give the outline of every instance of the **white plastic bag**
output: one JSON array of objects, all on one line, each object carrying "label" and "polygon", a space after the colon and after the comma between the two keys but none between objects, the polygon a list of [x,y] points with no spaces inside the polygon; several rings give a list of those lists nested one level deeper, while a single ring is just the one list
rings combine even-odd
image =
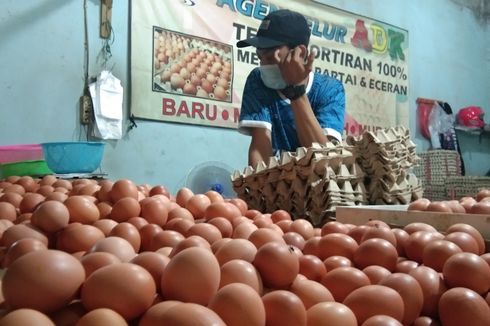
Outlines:
[{"label": "white plastic bag", "polygon": [[89,85],[89,89],[92,99],[94,109],[95,123],[96,121],[93,131],[95,137],[103,139],[122,139],[122,122],[123,114],[122,110],[123,98],[123,88],[119,79],[112,75],[111,71],[102,71],[97,78],[97,81]]}]

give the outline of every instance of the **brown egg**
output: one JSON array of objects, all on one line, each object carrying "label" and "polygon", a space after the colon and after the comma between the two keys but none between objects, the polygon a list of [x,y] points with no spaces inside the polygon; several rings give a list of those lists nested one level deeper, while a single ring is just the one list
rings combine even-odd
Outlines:
[{"label": "brown egg", "polygon": [[150,223],[156,224],[162,226],[167,222],[168,215],[168,211],[165,203],[161,200],[154,198],[148,198],[140,202],[141,206],[141,216],[147,220],[149,224]]},{"label": "brown egg", "polygon": [[191,220],[180,218],[176,218],[169,221],[163,226],[164,231],[165,230],[172,230],[180,233],[184,235],[187,234],[188,230],[196,223],[192,220]]},{"label": "brown egg", "polygon": [[5,255],[2,260],[2,266],[7,269],[15,260],[24,255],[28,253],[33,251],[44,250],[48,249],[45,243],[44,243],[39,240],[32,238],[24,238],[15,242],[7,248],[7,251]]},{"label": "brown egg", "polygon": [[372,285],[373,284],[378,284],[387,277],[391,275],[391,271],[381,266],[375,265],[370,265],[361,270],[363,271],[362,272],[366,274],[366,275],[369,279]]},{"label": "brown egg", "polygon": [[79,222],[85,224],[92,224],[100,218],[100,213],[96,205],[93,201],[89,200],[87,196],[69,196],[64,202],[70,213],[70,222]]},{"label": "brown egg", "polygon": [[156,287],[159,294],[161,291],[161,284],[160,280],[164,270],[170,260],[170,258],[155,252],[141,252],[131,260],[131,263],[138,265],[146,269],[152,276],[155,282]]},{"label": "brown egg", "polygon": [[408,239],[404,247],[407,258],[422,264],[423,256],[423,251],[426,245],[431,242],[437,239],[438,237],[437,233],[425,231],[417,231],[410,234]]},{"label": "brown egg", "polygon": [[443,239],[454,243],[459,247],[461,248],[463,252],[467,252],[471,253],[478,254],[480,250],[478,244],[477,240],[472,236],[466,232],[455,231],[448,234]]},{"label": "brown egg", "polygon": [[323,277],[327,274],[327,269],[323,261],[316,256],[312,255],[301,255],[299,258],[299,262],[300,266],[299,273],[303,275],[308,279],[315,281],[320,282]]},{"label": "brown egg", "polygon": [[7,270],[3,278],[2,285],[2,289],[7,305],[15,309],[20,308],[31,308],[45,313],[52,312],[68,304],[76,295],[85,278],[85,272],[81,263],[72,256],[64,252],[56,250],[39,250],[28,253],[14,261]]},{"label": "brown egg", "polygon": [[252,235],[252,233],[258,230],[257,226],[250,222],[243,222],[234,227],[233,233],[232,234],[232,238],[236,238],[247,239]]},{"label": "brown egg", "polygon": [[363,269],[371,265],[376,265],[384,267],[390,271],[394,271],[396,267],[398,256],[397,250],[389,241],[379,238],[374,238],[363,241],[358,248],[355,252],[353,257],[353,261],[356,267]]},{"label": "brown egg", "polygon": [[258,249],[254,259],[253,264],[257,269],[261,276],[265,286],[275,288],[285,288],[291,284],[299,273],[299,260],[297,255],[292,251],[288,245],[277,242],[270,242],[263,245]]},{"label": "brown egg", "polygon": [[163,312],[158,320],[160,325],[177,326],[206,326],[210,325],[217,326],[226,326],[222,319],[212,310],[204,306],[193,303],[179,303],[170,307]]},{"label": "brown egg", "polygon": [[139,252],[141,244],[141,237],[138,229],[133,225],[127,222],[123,222],[115,226],[110,232],[109,237],[113,236],[120,237],[128,241],[134,248],[135,252]]},{"label": "brown egg", "polygon": [[139,231],[141,238],[141,243],[140,250],[142,251],[146,251],[151,250],[152,241],[154,236],[158,233],[163,231],[163,229],[159,226],[158,225],[149,223],[149,224],[143,226]]},{"label": "brown egg", "polygon": [[464,252],[462,253],[457,253],[448,258],[443,268],[444,281],[450,288],[457,287],[464,287],[472,290],[481,295],[486,294],[490,288],[490,268],[485,260],[475,254]]},{"label": "brown egg", "polygon": [[336,268],[341,267],[351,267],[353,266],[352,262],[348,258],[341,256],[331,256],[323,261],[324,264],[327,270],[327,273]]},{"label": "brown egg", "polygon": [[364,233],[359,244],[360,244],[365,241],[370,239],[377,238],[383,239],[389,241],[392,245],[396,247],[397,243],[395,234],[393,233],[391,229],[386,228],[382,227],[374,226],[372,227],[368,227],[368,228]]},{"label": "brown egg", "polygon": [[176,196],[176,203],[185,208],[188,200],[193,196],[194,196],[194,194],[189,188],[183,187],[178,190]]},{"label": "brown egg", "polygon": [[423,263],[424,265],[432,268],[438,272],[442,272],[443,267],[448,258],[449,258],[455,254],[463,251],[455,244],[449,241],[443,240],[434,240],[426,245],[423,252]]},{"label": "brown egg", "polygon": [[333,233],[340,233],[347,234],[349,231],[348,227],[344,224],[336,221],[331,221],[324,224],[321,229],[321,236],[322,236]]},{"label": "brown egg", "polygon": [[335,301],[334,298],[328,289],[320,283],[310,280],[306,279],[296,278],[294,282],[290,285],[289,291],[295,294],[300,298],[304,305],[306,310],[307,310],[312,306],[318,303],[323,302]]},{"label": "brown egg", "polygon": [[430,317],[425,316],[421,316],[417,318],[411,326],[440,326],[440,324],[437,320]]},{"label": "brown egg", "polygon": [[394,273],[383,279],[379,284],[393,289],[399,293],[403,300],[404,304],[404,310],[403,319],[400,321],[405,325],[411,325],[416,318],[420,315],[423,305],[423,301],[424,299],[422,289],[417,280],[408,274],[398,273]]},{"label": "brown egg", "polygon": [[465,232],[471,235],[477,242],[479,250],[478,254],[480,255],[484,253],[485,251],[485,241],[483,237],[479,231],[474,227],[468,224],[462,223],[452,224],[446,231],[446,235],[447,234],[454,232]]},{"label": "brown egg", "polygon": [[68,225],[70,217],[70,213],[66,206],[62,203],[57,201],[47,201],[40,204],[32,214],[31,219],[32,224],[38,227],[42,230],[49,233],[53,233],[58,231],[62,229]]},{"label": "brown egg", "polygon": [[60,250],[70,253],[81,251],[87,251],[98,241],[105,238],[105,236],[102,231],[94,226],[81,224],[77,223],[71,223],[57,234],[56,247]]},{"label": "brown egg", "polygon": [[293,326],[306,325],[306,310],[300,298],[292,292],[284,290],[274,290],[264,295],[262,298],[266,313],[266,325],[281,325],[286,326],[290,325]]},{"label": "brown egg", "polygon": [[475,198],[479,203],[483,198],[490,197],[490,188],[485,188],[487,189],[482,189],[476,194],[476,198]]},{"label": "brown egg", "polygon": [[384,315],[376,315],[367,319],[362,325],[363,326],[404,326],[400,322],[392,317]]},{"label": "brown egg", "polygon": [[271,229],[267,228],[259,228],[251,233],[248,239],[251,242],[255,245],[257,249],[260,249],[262,246],[271,242],[275,242],[280,243],[285,245],[285,242],[281,234]]},{"label": "brown egg", "polygon": [[211,247],[209,243],[209,242],[200,236],[194,235],[192,235],[179,242],[173,249],[169,256],[171,258],[177,254],[185,249],[193,247],[199,247],[207,250],[211,252]]},{"label": "brown egg", "polygon": [[216,202],[207,204],[207,201],[201,197],[194,199],[197,195],[188,201],[187,206],[193,205],[195,201],[201,201],[202,208],[204,206],[204,211],[202,215],[200,214],[196,215],[190,207],[185,207],[192,212],[195,218],[199,218],[203,217],[207,220],[217,217],[223,217],[231,221],[236,217],[242,216],[240,209],[236,206],[230,203],[226,202]]},{"label": "brown egg", "polygon": [[96,204],[100,214],[100,219],[102,219],[109,218],[112,210],[112,204],[108,202],[100,202]]},{"label": "brown egg", "polygon": [[10,203],[16,207],[17,208],[19,207],[21,200],[22,202],[23,197],[22,195],[14,192],[7,192],[9,193],[4,193],[0,198],[0,202],[6,202]]},{"label": "brown egg", "polygon": [[302,219],[296,219],[298,220],[294,220],[289,229],[291,232],[295,232],[299,234],[306,240],[307,240],[315,235],[314,234],[313,226],[308,220]]},{"label": "brown egg", "polygon": [[[233,239],[231,238],[223,238],[216,241],[211,245],[211,249],[214,254],[216,255],[216,252],[226,243],[231,241]],[[255,246],[254,247],[255,249]]]},{"label": "brown egg", "polygon": [[120,314],[124,319],[129,320],[139,316],[145,312],[151,305],[156,294],[156,287],[152,275],[144,268],[135,264],[127,263],[118,263],[105,266],[93,272],[86,280],[81,290],[81,299],[84,306],[87,310],[92,310],[100,308],[108,308],[113,310]]},{"label": "brown egg", "polygon": [[189,236],[195,235],[200,236],[206,240],[210,245],[214,243],[216,241],[222,238],[221,231],[215,226],[211,224],[205,223],[196,223],[189,228],[186,235]]},{"label": "brown egg", "polygon": [[26,194],[26,190],[20,185],[15,184],[11,184],[11,185],[4,188],[4,193],[16,193],[22,195],[22,196]]},{"label": "brown egg", "polygon": [[413,222],[408,224],[403,228],[404,232],[405,230],[409,235],[418,231],[437,232],[437,230],[431,225],[426,223],[418,222]]},{"label": "brown egg", "polygon": [[92,225],[102,231],[105,236],[108,236],[111,230],[118,224],[117,222],[113,220],[108,218],[103,218],[105,219],[102,219],[95,221]]},{"label": "brown egg", "polygon": [[248,209],[248,205],[243,199],[239,198],[233,198],[228,201],[233,204],[239,208],[242,215],[243,215],[246,213]]},{"label": "brown egg", "polygon": [[49,185],[43,185],[38,188],[36,192],[46,197],[54,192],[54,187],[53,187]]},{"label": "brown egg", "polygon": [[240,259],[244,260],[248,262],[253,262],[254,259],[257,252],[257,249],[253,243],[248,240],[244,239],[233,239],[228,242],[224,244],[220,249],[216,251],[215,256],[221,266],[227,262],[234,259]]},{"label": "brown egg", "polygon": [[[191,197],[186,203],[185,208],[190,211],[195,219],[200,219],[205,217],[205,213],[207,208],[211,205],[211,201],[208,197],[203,194],[198,194]],[[227,217],[220,214],[218,215],[207,215],[207,219],[218,216]],[[212,205],[219,205],[221,208],[223,203],[216,203]],[[235,207],[238,212],[238,208]],[[220,213],[222,212],[220,209]]]},{"label": "brown egg", "polygon": [[76,324],[76,326],[103,326],[107,325],[120,326],[127,326],[128,324],[124,318],[114,310],[106,308],[99,308],[91,311],[86,314],[81,318],[80,318]]},{"label": "brown egg", "polygon": [[209,303],[208,308],[216,312],[227,325],[265,325],[266,319],[266,314],[264,305],[258,293],[251,287],[245,284],[239,283],[233,283],[224,286],[218,290]]},{"label": "brown egg", "polygon": [[446,287],[440,275],[436,271],[431,268],[424,266],[419,266],[409,272],[409,275],[416,279],[421,287],[423,292],[424,300],[421,315],[432,317],[437,317],[437,309],[440,297],[446,290]]},{"label": "brown egg", "polygon": [[367,285],[351,292],[345,299],[343,303],[353,311],[357,318],[359,325],[363,323],[369,318],[376,315],[386,315],[394,318],[399,321],[403,320],[404,307],[404,303],[402,298],[399,293],[389,287],[378,285]]},{"label": "brown egg", "polygon": [[350,308],[341,303],[335,302],[323,302],[315,305],[311,307],[307,310],[307,325],[333,325],[352,326],[356,326],[358,325],[356,317]]},{"label": "brown egg", "polygon": [[318,245],[318,257],[323,260],[331,256],[342,256],[352,260],[355,252],[359,246],[355,240],[349,236],[345,234],[337,233],[332,233],[334,234],[329,234],[322,237],[321,238]]},{"label": "brown egg", "polygon": [[239,259],[235,259],[227,262],[222,265],[220,269],[221,277],[219,287],[220,288],[228,284],[235,283],[242,283],[252,287],[260,296],[263,291],[263,285],[261,277],[256,268],[250,263],[244,260]]},{"label": "brown egg", "polygon": [[472,290],[465,288],[458,287],[449,290],[441,296],[439,304],[439,312],[441,323],[445,326],[456,326],[465,325],[469,323],[473,326],[483,326],[490,325],[490,308],[483,298]]},{"label": "brown egg", "polygon": [[174,208],[168,212],[168,217],[167,221],[171,221],[172,219],[179,218],[186,219],[192,221],[194,221],[194,218],[191,212],[185,208],[181,207],[177,207],[175,208]]},{"label": "brown egg", "polygon": [[162,185],[154,185],[150,190],[148,195],[151,197],[152,196],[159,194],[161,194],[165,196],[169,197],[169,193],[166,187]]},{"label": "brown egg", "polygon": [[431,202],[429,199],[425,198],[420,198],[410,203],[407,209],[409,211],[423,211],[427,210],[428,207]]},{"label": "brown egg", "polygon": [[113,254],[119,258],[123,263],[128,262],[136,256],[135,250],[129,242],[123,238],[111,236],[111,237],[104,238],[97,241],[87,252],[108,252]]},{"label": "brown egg", "polygon": [[181,251],[174,256],[167,265],[162,274],[161,283],[162,296],[167,300],[176,300],[207,305],[218,289],[220,280],[220,268],[217,260],[209,249],[198,247],[191,247]]},{"label": "brown egg", "polygon": [[444,201],[433,201],[427,206],[426,210],[428,211],[435,212],[439,212],[452,213],[452,211],[449,205]]},{"label": "brown egg", "polygon": [[165,247],[169,247],[173,248],[177,246],[177,245],[186,238],[178,232],[170,230],[163,230],[162,232],[158,232],[153,236],[147,249],[151,251],[155,251]]},{"label": "brown egg", "polygon": [[26,193],[23,198],[19,205],[19,210],[21,214],[26,213],[32,213],[37,207],[37,206],[45,200],[45,196],[35,193]]},{"label": "brown egg", "polygon": [[404,248],[409,237],[409,235],[405,230],[397,228],[395,228],[391,230],[395,236],[396,240],[396,248],[399,256],[404,256],[406,255],[405,250]]},{"label": "brown egg", "polygon": [[227,238],[231,237],[233,231],[233,227],[230,221],[227,219],[223,217],[215,217],[206,222],[208,223],[215,226],[220,231],[221,235],[223,238]]},{"label": "brown egg", "polygon": [[57,180],[57,178],[53,175],[44,175],[39,182],[40,185],[53,185]]},{"label": "brown egg", "polygon": [[4,231],[2,237],[1,241],[4,247],[9,247],[15,242],[21,239],[26,238],[32,238],[36,239],[40,241],[48,247],[48,239],[44,233],[40,230],[33,226],[29,224],[17,224],[10,227]]},{"label": "brown egg", "polygon": [[291,216],[287,211],[279,209],[280,210],[276,210],[271,214],[271,218],[274,223],[276,223],[282,220],[292,220],[291,217]]},{"label": "brown egg", "polygon": [[166,301],[160,302],[153,305],[145,312],[139,321],[138,326],[148,326],[161,325],[161,316],[163,316],[166,310],[171,307],[181,303],[180,301],[172,300],[168,300]]},{"label": "brown egg", "polygon": [[115,182],[112,186],[110,192],[110,196],[112,203],[116,203],[116,202],[125,197],[129,197],[137,200],[138,198],[138,191],[137,187],[131,180],[125,179],[120,179]]},{"label": "brown egg", "polygon": [[112,264],[121,263],[121,260],[113,254],[106,252],[93,252],[91,253],[87,253],[82,256],[80,260],[84,268],[86,275],[86,279],[95,271],[102,267]]},{"label": "brown egg", "polygon": [[48,316],[39,311],[32,309],[23,308],[10,311],[4,316],[0,320],[0,325],[4,326],[25,325],[48,326],[55,326],[55,325]]},{"label": "brown egg", "polygon": [[141,208],[138,200],[130,197],[125,197],[118,200],[113,206],[110,214],[110,218],[119,223],[127,221],[131,217],[139,216],[141,212]]},{"label": "brown egg", "polygon": [[483,200],[479,202],[478,202],[472,206],[469,212],[469,213],[474,214],[490,215],[490,200]]},{"label": "brown egg", "polygon": [[321,282],[331,293],[337,302],[341,302],[352,292],[357,289],[371,284],[369,279],[366,274],[362,272],[362,271],[352,267],[338,267],[331,271],[327,272],[327,274],[322,278]]},{"label": "brown egg", "polygon": [[0,202],[0,219],[5,219],[11,221],[15,221],[17,217],[17,214],[16,207],[12,204],[8,202]]},{"label": "brown egg", "polygon": [[46,196],[45,201],[58,201],[63,203],[68,197],[69,196],[65,194],[60,192],[53,192],[47,195]]}]

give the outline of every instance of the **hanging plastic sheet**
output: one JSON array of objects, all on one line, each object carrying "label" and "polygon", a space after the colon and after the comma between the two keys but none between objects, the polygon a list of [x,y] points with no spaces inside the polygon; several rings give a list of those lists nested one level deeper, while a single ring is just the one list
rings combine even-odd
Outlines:
[{"label": "hanging plastic sheet", "polygon": [[92,99],[94,109],[95,123],[93,131],[93,136],[103,139],[122,139],[122,122],[123,114],[122,110],[123,98],[123,88],[119,79],[116,78],[110,71],[104,70],[98,75],[96,82],[90,84],[89,89]]}]

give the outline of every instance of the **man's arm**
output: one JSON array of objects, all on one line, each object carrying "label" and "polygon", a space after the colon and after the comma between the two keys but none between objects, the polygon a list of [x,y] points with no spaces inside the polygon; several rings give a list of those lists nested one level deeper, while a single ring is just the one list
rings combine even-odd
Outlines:
[{"label": "man's arm", "polygon": [[271,132],[266,128],[251,128],[251,141],[249,149],[249,165],[255,168],[257,166],[258,162],[263,161],[267,164],[269,159],[272,155],[272,149]]},{"label": "man's arm", "polygon": [[296,99],[291,101],[291,106],[293,111],[296,127],[298,138],[301,145],[305,147],[311,147],[312,143],[315,142],[322,144],[324,144],[328,142],[327,136],[326,136],[324,131],[320,125],[314,113],[307,96],[303,95]]}]

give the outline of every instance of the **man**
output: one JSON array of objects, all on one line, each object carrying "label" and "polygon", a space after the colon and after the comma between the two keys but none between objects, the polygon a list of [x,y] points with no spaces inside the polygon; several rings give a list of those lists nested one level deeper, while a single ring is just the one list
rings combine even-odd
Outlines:
[{"label": "man", "polygon": [[313,142],[324,143],[331,141],[341,141],[344,124],[345,104],[345,95],[343,85],[337,80],[324,75],[311,72],[315,53],[308,53],[308,47],[310,32],[307,21],[301,14],[288,10],[281,9],[270,13],[262,22],[256,36],[237,42],[237,47],[254,46],[261,64],[249,74],[244,89],[238,131],[252,137],[249,149],[249,165],[255,167],[260,160],[267,163],[270,157],[282,151],[294,151],[301,146],[310,147]]}]

